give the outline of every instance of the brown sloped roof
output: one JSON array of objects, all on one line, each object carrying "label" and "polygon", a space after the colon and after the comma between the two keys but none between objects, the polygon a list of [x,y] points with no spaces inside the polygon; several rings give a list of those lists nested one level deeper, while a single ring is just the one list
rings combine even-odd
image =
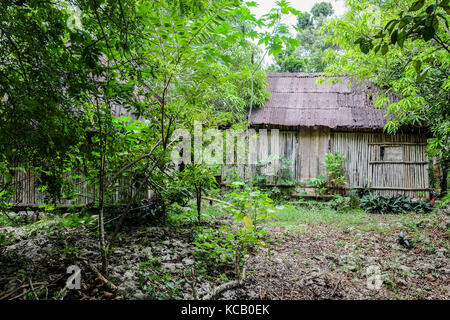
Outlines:
[{"label": "brown sloped roof", "polygon": [[254,110],[251,117],[252,124],[257,125],[302,126],[323,126],[331,128],[362,129],[382,129],[385,124],[385,118],[383,110],[375,109],[374,103],[375,95],[375,86],[366,81],[359,82],[349,77],[341,77],[341,82],[334,84],[315,84],[320,74],[290,73],[268,73],[268,89],[271,95],[264,108]]}]

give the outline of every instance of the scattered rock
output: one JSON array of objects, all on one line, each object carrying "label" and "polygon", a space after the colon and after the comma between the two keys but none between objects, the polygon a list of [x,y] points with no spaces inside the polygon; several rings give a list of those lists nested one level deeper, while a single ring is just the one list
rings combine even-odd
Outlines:
[{"label": "scattered rock", "polygon": [[400,286],[408,287],[406,286],[408,285],[407,281],[403,280],[405,279],[399,278],[394,281]]},{"label": "scattered rock", "polygon": [[186,266],[190,266],[194,264],[196,262],[192,259],[188,258],[184,258],[182,261],[182,263]]},{"label": "scattered rock", "polygon": [[411,268],[407,266],[401,265],[397,268],[405,274],[409,274],[411,270]]},{"label": "scattered rock", "polygon": [[142,292],[139,292],[135,293],[132,297],[132,299],[137,300],[145,300],[146,296]]},{"label": "scattered rock", "polygon": [[447,221],[444,221],[439,225],[442,230],[447,231],[449,228],[450,230],[450,220],[445,220]]},{"label": "scattered rock", "polygon": [[179,263],[163,263],[162,266],[162,271],[166,272],[175,273],[181,271],[183,268],[183,264]]}]

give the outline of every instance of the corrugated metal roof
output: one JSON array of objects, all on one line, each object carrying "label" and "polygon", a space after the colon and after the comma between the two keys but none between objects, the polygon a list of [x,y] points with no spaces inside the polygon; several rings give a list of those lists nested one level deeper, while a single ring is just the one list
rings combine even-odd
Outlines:
[{"label": "corrugated metal roof", "polygon": [[254,110],[250,118],[253,125],[305,126],[323,126],[331,128],[382,129],[385,124],[385,118],[383,110],[375,109],[374,102],[375,86],[366,81],[359,82],[349,77],[341,77],[341,82],[334,84],[315,84],[320,74],[288,73],[268,73],[268,89],[271,95],[264,108]]}]

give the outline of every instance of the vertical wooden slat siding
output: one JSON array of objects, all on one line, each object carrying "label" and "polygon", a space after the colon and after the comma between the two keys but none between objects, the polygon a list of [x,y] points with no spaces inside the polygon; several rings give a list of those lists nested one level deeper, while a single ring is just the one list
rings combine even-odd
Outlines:
[{"label": "vertical wooden slat siding", "polygon": [[309,128],[300,128],[299,133],[299,151],[300,164],[298,175],[297,173],[298,179],[299,180],[301,181],[309,178],[309,163],[308,159],[309,159],[311,155],[310,154],[311,151],[309,147],[310,142],[309,137]]},{"label": "vertical wooden slat siding", "polygon": [[325,155],[328,151],[330,135],[328,128],[318,127],[314,128],[302,127],[298,132],[298,164],[296,167],[296,172],[295,176],[297,180],[302,181],[313,178],[325,173],[325,169],[323,163],[325,160]]},{"label": "vertical wooden slat siding", "polygon": [[[379,144],[369,144],[370,151],[369,166],[371,167],[369,177],[372,181],[371,186],[374,188],[380,187],[387,188],[391,187],[398,189],[387,190],[377,190],[378,193],[391,196],[392,195],[404,194],[414,198],[425,197],[429,198],[429,189],[428,170],[428,160],[425,153],[425,138],[417,135],[398,135],[394,136],[384,135],[377,135],[374,141]],[[401,148],[402,160],[398,163],[383,163],[381,156],[381,149],[384,142],[388,143],[383,146],[388,147],[396,146]],[[422,190],[410,190],[412,189],[424,189]]]},{"label": "vertical wooden slat siding", "polygon": [[[349,188],[355,188],[372,187],[374,192],[388,196],[400,194],[404,194],[414,198],[423,197],[429,197],[429,184],[427,158],[425,153],[426,145],[426,140],[423,136],[411,134],[389,135],[381,133],[347,132],[330,132],[329,128],[317,127],[319,128],[302,127],[296,130],[279,132],[279,153],[290,160],[292,175],[299,181],[313,178],[325,173],[325,168],[323,164],[325,160],[325,154],[329,152],[338,152],[344,156],[344,168],[349,181]],[[396,163],[384,163],[381,154],[382,146],[386,149],[396,147],[401,148],[401,153],[396,153],[401,160]],[[271,138],[269,144],[264,137],[258,146],[258,160],[263,160],[266,153],[270,155],[275,148]]]},{"label": "vertical wooden slat siding", "polygon": [[[31,170],[25,173],[18,171],[14,171],[14,182],[17,187],[11,201],[14,206],[37,206],[45,204],[50,202],[45,193],[38,190],[35,176]],[[57,205],[75,205],[92,203],[96,201],[96,188],[95,184],[90,185],[84,178],[80,177],[73,180],[72,191],[77,193],[79,195],[74,199],[60,199]],[[111,194],[107,196],[110,202],[117,203],[121,203],[129,199],[133,191],[129,187],[125,188],[120,185],[127,185],[125,179],[119,180],[119,186],[112,190]],[[142,199],[146,198],[147,191],[142,191]],[[0,179],[4,181],[4,177],[0,177]],[[14,165],[17,167],[20,165]]]},{"label": "vertical wooden slat siding", "polygon": [[334,132],[331,137],[331,152],[337,152],[344,156],[344,167],[351,187],[365,187],[369,176],[368,169],[368,160],[370,156],[368,146],[369,140],[372,138],[370,133],[348,133]]}]

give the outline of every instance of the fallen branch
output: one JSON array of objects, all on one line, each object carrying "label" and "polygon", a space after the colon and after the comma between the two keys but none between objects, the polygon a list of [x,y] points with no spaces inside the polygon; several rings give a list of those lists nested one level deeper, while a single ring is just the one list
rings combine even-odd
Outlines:
[{"label": "fallen branch", "polygon": [[28,286],[28,284],[27,284],[20,286],[16,288],[14,288],[7,292],[1,296],[0,295],[0,300],[5,300],[5,299],[21,289],[22,289]]},{"label": "fallen branch", "polygon": [[[22,297],[31,291],[34,295],[37,301],[38,300],[39,300],[38,296],[35,294],[34,289],[30,290],[27,290],[23,289],[23,292],[20,294],[9,299],[10,300],[14,300]],[[45,286],[43,285],[41,285],[35,288],[41,289],[39,288],[44,288]]]},{"label": "fallen branch", "polygon": [[0,278],[0,282],[3,281],[7,281],[16,279],[17,278],[13,276],[11,277]]},{"label": "fallen branch", "polygon": [[[29,283],[22,285],[13,289],[5,293],[1,296],[0,295],[0,300],[4,300],[9,297],[13,294],[21,289],[23,289],[29,286]],[[36,282],[38,283],[34,283],[34,285],[44,285],[49,284],[46,282]],[[20,294],[19,297],[23,295],[24,294]],[[17,296],[13,298],[13,299],[18,297]]]},{"label": "fallen branch", "polygon": [[245,266],[242,271],[242,276],[239,280],[235,280],[230,282],[228,282],[217,287],[210,293],[203,296],[201,300],[210,300],[214,298],[223,292],[242,285],[245,279],[245,275],[246,271]]},{"label": "fallen branch", "polygon": [[117,286],[103,276],[98,270],[95,266],[90,263],[86,261],[86,263],[90,270],[97,275],[97,278],[101,281],[110,289],[115,291],[116,289],[117,291]]},{"label": "fallen branch", "polygon": [[183,275],[187,283],[191,286],[192,292],[193,300],[198,300],[198,294],[195,286],[196,284],[195,269],[193,268],[191,268],[191,273],[190,278],[187,274],[185,270],[183,271]]},{"label": "fallen branch", "polygon": [[31,278],[29,280],[30,287],[32,292],[35,297],[36,300],[40,300],[39,299],[34,289],[33,284]]}]

